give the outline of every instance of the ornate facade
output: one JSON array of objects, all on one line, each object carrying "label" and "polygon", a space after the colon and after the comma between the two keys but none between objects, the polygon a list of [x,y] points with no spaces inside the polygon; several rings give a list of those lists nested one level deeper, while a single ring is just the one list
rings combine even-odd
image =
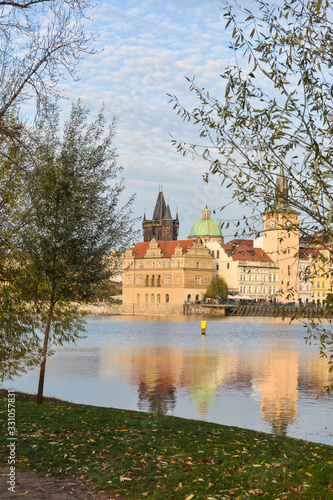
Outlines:
[{"label": "ornate facade", "polygon": [[149,242],[140,242],[127,249],[124,256],[123,279],[123,313],[128,314],[182,314],[184,302],[200,300],[212,278],[212,258],[209,251],[200,240],[158,241],[154,239]]}]

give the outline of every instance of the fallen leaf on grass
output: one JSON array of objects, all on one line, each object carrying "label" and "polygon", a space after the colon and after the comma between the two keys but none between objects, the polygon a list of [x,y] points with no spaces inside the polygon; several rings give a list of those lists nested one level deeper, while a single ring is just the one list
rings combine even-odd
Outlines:
[{"label": "fallen leaf on grass", "polygon": [[121,482],[128,481],[132,481],[132,479],[127,477],[121,476],[120,475],[120,480]]},{"label": "fallen leaf on grass", "polygon": [[191,493],[189,496],[187,496],[185,500],[192,500],[190,499],[194,498],[194,494]]}]

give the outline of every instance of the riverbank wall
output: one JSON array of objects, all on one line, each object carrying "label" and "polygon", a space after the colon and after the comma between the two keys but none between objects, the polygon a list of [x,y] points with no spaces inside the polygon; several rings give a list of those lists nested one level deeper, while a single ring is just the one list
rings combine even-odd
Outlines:
[{"label": "riverbank wall", "polygon": [[99,303],[85,304],[81,304],[80,307],[80,311],[82,311],[88,314],[107,315],[121,315],[122,313],[122,304],[120,303],[107,303],[101,302]]}]

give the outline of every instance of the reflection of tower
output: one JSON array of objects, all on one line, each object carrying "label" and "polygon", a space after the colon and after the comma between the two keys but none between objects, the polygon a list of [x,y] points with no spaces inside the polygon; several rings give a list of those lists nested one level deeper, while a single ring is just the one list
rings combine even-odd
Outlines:
[{"label": "reflection of tower", "polygon": [[261,409],[263,419],[271,424],[273,433],[279,435],[286,435],[288,425],[294,421],[297,417],[298,381],[298,357],[297,353],[285,350],[281,352],[277,350],[273,352],[269,352],[263,363],[263,373],[261,387],[262,398]]},{"label": "reflection of tower", "polygon": [[138,408],[141,410],[154,413],[165,414],[173,411],[176,405],[176,388],[173,386],[171,381],[166,381],[163,377],[154,382],[154,387],[150,386],[143,381],[140,381],[138,385],[138,397],[139,395]]}]

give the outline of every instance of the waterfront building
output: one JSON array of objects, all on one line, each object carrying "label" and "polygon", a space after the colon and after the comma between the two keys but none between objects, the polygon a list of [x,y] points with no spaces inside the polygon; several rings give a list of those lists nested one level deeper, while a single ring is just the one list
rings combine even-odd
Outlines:
[{"label": "waterfront building", "polygon": [[308,249],[306,250],[300,250],[299,257],[299,302],[305,304],[312,302],[312,293],[311,270],[313,258],[313,251]]},{"label": "waterfront building", "polygon": [[253,247],[253,240],[235,239],[225,244],[221,244],[217,242],[207,242],[206,245],[209,249],[211,253],[213,261],[213,276],[219,275],[223,277],[227,283],[229,292],[239,296],[249,297],[254,300],[260,301],[265,300],[276,300],[278,291],[278,282],[279,270],[278,265],[260,248]]},{"label": "waterfront building", "polygon": [[287,302],[291,301],[298,302],[299,286],[299,261],[298,257],[299,245],[299,213],[292,209],[288,203],[288,188],[287,181],[284,176],[283,167],[277,177],[275,201],[274,206],[264,214],[263,249],[271,259],[279,268],[279,280],[278,285],[279,297],[278,301]]},{"label": "waterfront building", "polygon": [[147,220],[145,214],[142,222],[143,234],[143,238],[144,242],[150,242],[153,238],[158,241],[172,241],[177,240],[179,227],[178,213],[175,219],[172,218],[169,203],[166,205],[163,193],[162,186],[160,188],[154,210],[153,215],[151,220]]},{"label": "waterfront building", "polygon": [[158,241],[154,238],[149,242],[139,242],[125,251],[123,265],[123,314],[182,314],[184,303],[201,300],[212,277],[212,257],[208,248],[206,248],[200,239],[196,240]]}]

